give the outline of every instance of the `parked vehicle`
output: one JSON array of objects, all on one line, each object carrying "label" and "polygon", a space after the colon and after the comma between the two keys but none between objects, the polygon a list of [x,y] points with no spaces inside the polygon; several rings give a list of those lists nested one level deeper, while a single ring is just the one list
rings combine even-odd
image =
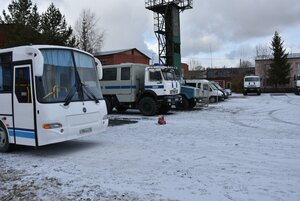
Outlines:
[{"label": "parked vehicle", "polygon": [[194,108],[196,105],[201,99],[200,93],[200,89],[195,87],[185,85],[181,84],[180,92],[181,98],[182,96],[182,101],[177,103],[176,106],[177,109],[181,109],[185,110]]},{"label": "parked vehicle", "polygon": [[224,99],[228,99],[229,94],[228,94],[226,90],[221,87],[218,83],[214,81],[210,81],[215,87],[223,93],[224,97]]},{"label": "parked vehicle", "polygon": [[202,98],[203,97],[204,99],[206,95],[207,97],[208,95],[209,103],[213,103],[218,102],[224,100],[224,96],[222,92],[215,87],[210,81],[203,79],[189,79],[191,80],[186,80],[186,84],[190,86],[194,86],[200,88],[200,94],[203,94]]},{"label": "parked vehicle", "polygon": [[260,89],[261,84],[260,82],[261,80],[259,76],[252,75],[250,76],[245,76],[244,79],[244,85],[243,94],[246,95],[249,93],[257,93],[257,95],[260,95],[261,93],[261,87]]},{"label": "parked vehicle", "polygon": [[229,97],[230,96],[232,95],[232,90],[228,88],[225,89]]},{"label": "parked vehicle", "polygon": [[108,124],[107,112],[100,88],[98,77],[102,78],[102,67],[100,61],[88,53],[77,49],[66,47],[45,45],[39,46],[34,45],[32,46],[24,46],[5,49],[0,49],[0,152],[8,151],[14,144],[18,145],[39,146],[60,142],[94,134],[98,134],[106,128]]},{"label": "parked vehicle", "polygon": [[296,95],[300,95],[300,74],[298,74],[294,76],[294,85],[295,93]]},{"label": "parked vehicle", "polygon": [[157,114],[166,114],[171,108],[171,106],[176,104],[181,101],[180,90],[180,82],[176,78],[174,69],[170,67],[160,66],[152,66],[141,64],[126,63],[124,64],[103,66],[103,78],[100,82],[102,87],[102,92],[106,101],[108,113],[110,113],[114,107],[119,111],[125,111],[129,108],[138,108],[143,115],[150,116]]}]

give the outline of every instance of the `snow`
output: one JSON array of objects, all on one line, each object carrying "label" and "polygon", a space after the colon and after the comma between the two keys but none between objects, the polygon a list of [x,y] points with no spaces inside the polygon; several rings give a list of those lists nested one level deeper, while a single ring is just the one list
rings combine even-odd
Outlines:
[{"label": "snow", "polygon": [[247,201],[254,200],[269,201],[280,200],[291,201],[300,200],[300,103],[300,97],[293,94],[263,94],[259,96],[243,96],[239,94],[235,94],[226,101],[215,104],[211,104],[207,107],[198,107],[190,111],[171,111],[165,118],[167,125],[157,125],[157,117],[144,117],[133,110],[123,114],[111,114],[110,119],[127,120],[133,120],[137,123],[108,127],[104,133],[94,136],[38,148],[26,147],[17,147],[12,153],[0,153],[0,200],[179,200],[188,201],[211,200],[230,200]]}]

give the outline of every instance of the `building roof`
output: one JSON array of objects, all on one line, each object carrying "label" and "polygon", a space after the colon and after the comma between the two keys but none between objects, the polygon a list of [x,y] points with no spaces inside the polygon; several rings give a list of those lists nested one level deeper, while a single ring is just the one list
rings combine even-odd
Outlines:
[{"label": "building roof", "polygon": [[[256,60],[270,60],[274,58],[273,55],[263,55],[256,57],[255,61]],[[291,53],[289,54],[288,54],[287,58],[290,59],[296,58],[300,58],[300,53]]]},{"label": "building roof", "polygon": [[111,50],[113,51],[96,52],[94,55],[95,56],[106,56],[110,55],[117,54],[129,51],[135,50],[139,52],[146,57],[150,59],[151,58],[147,56],[147,55],[140,51],[136,48],[131,48],[129,49]]}]

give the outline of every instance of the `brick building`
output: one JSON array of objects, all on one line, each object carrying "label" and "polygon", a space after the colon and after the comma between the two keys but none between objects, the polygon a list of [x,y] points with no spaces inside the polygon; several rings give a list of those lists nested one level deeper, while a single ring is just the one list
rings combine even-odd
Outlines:
[{"label": "brick building", "polygon": [[94,56],[98,58],[104,66],[105,65],[109,65],[125,63],[134,63],[149,64],[150,60],[150,57],[149,57],[137,49],[135,48],[131,48],[133,49],[127,49],[111,51],[101,52],[95,53],[95,55]]},{"label": "brick building", "polygon": [[[256,75],[259,75],[262,79],[261,86],[262,90],[266,92],[270,92],[274,91],[274,85],[271,85],[268,78],[268,70],[270,69],[270,65],[273,61],[273,57],[271,56],[262,56],[264,57],[260,57],[256,58],[255,63],[255,71]],[[291,91],[294,86],[293,80],[295,75],[300,73],[300,53],[294,53],[288,55],[288,62],[291,66],[290,79],[290,83],[283,86],[279,86],[279,90],[284,91]]]},{"label": "brick building", "polygon": [[209,80],[211,80],[217,82],[222,87],[231,89],[232,87],[232,83],[234,79],[238,79],[242,78],[246,75],[254,75],[255,73],[255,68],[253,67],[240,67],[238,68],[208,68],[206,73],[208,81]]}]

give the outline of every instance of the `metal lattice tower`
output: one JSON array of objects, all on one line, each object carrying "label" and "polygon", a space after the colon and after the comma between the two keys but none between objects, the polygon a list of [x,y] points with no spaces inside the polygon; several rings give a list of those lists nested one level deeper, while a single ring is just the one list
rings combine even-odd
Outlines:
[{"label": "metal lattice tower", "polygon": [[180,20],[179,16],[180,12],[187,9],[191,9],[193,5],[193,0],[145,0],[145,7],[150,10],[154,12],[154,31],[156,36],[158,40],[159,63],[163,65],[174,66],[177,70],[177,75],[180,76],[181,74],[181,66],[180,35]]}]

